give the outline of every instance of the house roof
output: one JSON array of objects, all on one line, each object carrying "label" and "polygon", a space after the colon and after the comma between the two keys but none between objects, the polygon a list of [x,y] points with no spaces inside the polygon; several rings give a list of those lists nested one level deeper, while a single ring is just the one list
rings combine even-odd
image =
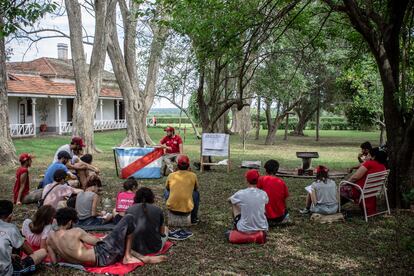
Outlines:
[{"label": "house roof", "polygon": [[[66,60],[46,57],[42,57],[31,61],[17,62],[7,62],[7,71],[13,73],[36,74],[46,77],[50,77],[65,78],[74,79],[74,74],[73,69],[72,60]],[[103,81],[116,82],[116,79],[114,74],[108,71],[103,71]]]},{"label": "house roof", "polygon": [[[47,78],[40,75],[34,75],[10,73],[9,72],[7,82],[7,90],[10,95],[17,94],[45,95],[50,96],[68,96],[75,97],[76,91],[75,83],[68,83],[56,82],[52,81]],[[105,87],[101,89],[100,97],[113,98],[123,98],[119,90],[114,88]]]}]

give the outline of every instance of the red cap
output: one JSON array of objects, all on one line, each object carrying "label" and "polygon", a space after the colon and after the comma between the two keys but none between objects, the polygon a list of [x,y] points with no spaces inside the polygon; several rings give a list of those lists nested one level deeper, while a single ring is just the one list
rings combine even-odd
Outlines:
[{"label": "red cap", "polygon": [[175,132],[175,129],[173,127],[169,126],[165,128],[164,131],[168,131]]},{"label": "red cap", "polygon": [[20,153],[19,160],[21,162],[25,162],[27,160],[34,158],[34,156],[29,154],[30,153],[22,153],[21,155]]},{"label": "red cap", "polygon": [[245,177],[248,183],[253,184],[257,184],[258,179],[260,176],[259,172],[257,170],[253,169],[246,171]]},{"label": "red cap", "polygon": [[327,167],[320,165],[316,168],[316,172],[317,174],[323,172],[328,173],[329,171],[329,169]]},{"label": "red cap", "polygon": [[179,155],[177,159],[177,164],[180,165],[189,165],[190,163],[189,157],[186,155]]},{"label": "red cap", "polygon": [[74,138],[73,136],[71,143],[74,144],[79,145],[81,147],[85,147],[86,145],[84,143],[82,138],[80,137],[75,136]]}]

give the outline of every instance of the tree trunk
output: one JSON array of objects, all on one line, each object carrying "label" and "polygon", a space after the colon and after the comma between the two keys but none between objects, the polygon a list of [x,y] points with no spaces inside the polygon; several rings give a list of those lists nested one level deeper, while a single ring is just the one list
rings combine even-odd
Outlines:
[{"label": "tree trunk", "polygon": [[111,15],[110,40],[108,44],[108,52],[120,90],[126,103],[125,107],[127,126],[127,134],[122,144],[130,146],[143,146],[146,144],[153,144],[152,139],[150,138],[146,124],[146,119],[155,97],[155,88],[159,70],[161,54],[168,34],[168,29],[164,26],[152,25],[153,37],[150,49],[150,54],[144,91],[140,91],[138,84],[137,68],[136,63],[137,18],[135,13],[139,4],[135,1],[130,1],[128,6],[125,0],[120,0],[119,5],[122,17],[125,35],[124,42],[124,51],[122,52],[118,38],[116,18],[116,13],[114,10]]},{"label": "tree trunk", "polygon": [[[16,152],[11,136],[9,128],[9,113],[8,106],[7,83],[6,63],[5,42],[5,38],[1,36],[0,41],[0,165],[13,165],[17,164],[17,159]],[[0,25],[4,21],[0,18]]]},{"label": "tree trunk", "polygon": [[68,16],[72,58],[77,93],[74,101],[73,132],[74,135],[83,137],[86,145],[85,152],[90,153],[97,151],[94,142],[94,119],[100,93],[108,40],[108,34],[109,15],[115,8],[116,0],[106,1],[94,1],[95,17],[95,33],[93,47],[89,66],[87,65],[84,53],[82,26],[82,17],[80,3],[76,0],[65,0],[65,3]]},{"label": "tree trunk", "polygon": [[255,140],[259,140],[260,134],[260,127],[261,129],[260,120],[261,103],[261,98],[262,97],[258,96],[257,101],[257,110],[256,123],[256,127]]},{"label": "tree trunk", "polygon": [[[230,131],[234,133],[239,133],[239,134],[243,131],[250,131],[252,128],[251,117],[250,119],[251,110],[250,106],[245,106],[242,110],[238,111],[236,107],[232,108],[232,122],[231,126]],[[252,101],[247,101],[248,104],[252,103],[250,102]]]}]

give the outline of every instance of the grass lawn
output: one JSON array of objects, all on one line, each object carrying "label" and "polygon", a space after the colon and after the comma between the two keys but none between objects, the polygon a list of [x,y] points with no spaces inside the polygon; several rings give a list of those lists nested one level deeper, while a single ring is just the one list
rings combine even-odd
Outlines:
[{"label": "grass lawn", "polygon": [[[288,141],[283,141],[280,135],[275,146],[264,146],[264,132],[259,141],[248,140],[246,151],[242,150],[240,138],[236,135],[231,137],[231,151],[233,166],[230,174],[226,174],[224,166],[202,174],[198,173],[201,186],[200,224],[191,228],[195,235],[187,241],[178,242],[172,250],[167,262],[156,265],[147,265],[136,270],[135,274],[238,274],[255,275],[328,273],[333,274],[391,274],[398,275],[413,274],[414,254],[405,249],[406,236],[413,233],[414,225],[414,213],[394,211],[391,216],[377,216],[366,224],[360,215],[353,215],[347,222],[325,225],[310,222],[307,217],[301,216],[297,210],[303,207],[305,196],[304,187],[310,183],[302,180],[286,179],[290,192],[288,204],[294,225],[282,228],[271,229],[268,236],[268,242],[264,245],[231,245],[224,240],[224,231],[231,226],[231,217],[227,198],[236,191],[245,187],[243,176],[245,170],[238,168],[242,160],[259,160],[263,162],[270,158],[278,159],[284,169],[298,167],[302,162],[294,156],[296,151],[318,151],[321,158],[314,160],[314,165],[323,164],[335,170],[344,170],[355,163],[360,143],[367,140],[376,145],[380,134],[373,132],[339,131],[321,131],[321,141],[314,142],[314,132],[308,131],[306,137],[289,137]],[[123,131],[96,133],[96,144],[104,152],[95,156],[95,164],[101,168],[105,191],[103,196],[113,199],[123,183],[116,176],[111,148],[121,142],[124,135]],[[52,159],[57,147],[68,142],[69,137],[41,137],[33,139],[14,140],[18,152],[31,152],[37,156],[31,170],[32,177],[36,182]],[[15,167],[1,167],[0,172],[1,198],[11,198]],[[199,158],[199,141],[187,133],[184,149],[193,161]],[[143,185],[150,187],[156,192],[158,205],[163,206],[161,197],[165,179],[141,181]],[[30,217],[35,211],[36,206],[24,206],[15,208],[15,222],[20,226],[24,218]],[[156,142],[163,136],[162,128],[151,129],[151,135]],[[82,275],[78,270],[59,269],[56,274],[71,275]],[[53,272],[45,267],[39,274],[49,275]]]}]

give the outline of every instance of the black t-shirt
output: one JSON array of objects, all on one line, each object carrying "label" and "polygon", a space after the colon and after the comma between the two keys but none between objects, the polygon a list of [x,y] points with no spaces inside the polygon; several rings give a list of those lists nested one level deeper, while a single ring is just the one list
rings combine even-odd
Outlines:
[{"label": "black t-shirt", "polygon": [[136,228],[134,232],[134,237],[132,245],[132,249],[141,254],[147,254],[154,253],[158,252],[161,248],[162,244],[160,231],[160,227],[164,224],[164,218],[162,209],[158,207],[151,204],[145,204],[146,210],[145,214],[142,202],[137,204],[135,204],[127,209],[126,214],[130,214],[134,216],[136,224]]}]

